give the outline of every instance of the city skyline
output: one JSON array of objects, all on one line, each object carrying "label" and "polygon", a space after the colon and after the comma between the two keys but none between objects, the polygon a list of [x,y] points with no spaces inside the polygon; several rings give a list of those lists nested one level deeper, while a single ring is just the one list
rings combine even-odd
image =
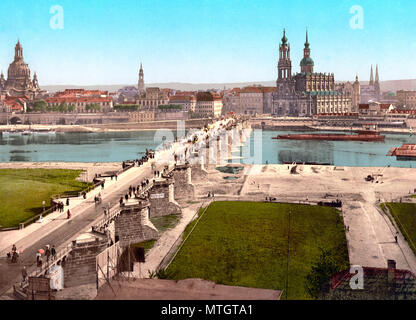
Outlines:
[{"label": "city skyline", "polygon": [[[334,72],[338,81],[353,81],[357,73],[361,81],[369,81],[369,66],[379,64],[381,80],[413,79],[416,62],[410,58],[414,44],[411,38],[415,25],[412,19],[403,19],[415,9],[416,5],[409,1],[386,1],[382,7],[366,2],[346,1],[341,4],[329,4],[324,1],[299,1],[289,5],[281,2],[263,1],[252,3],[245,1],[229,1],[225,4],[218,1],[175,2],[123,1],[115,6],[109,1],[91,1],[87,4],[62,1],[29,2],[24,6],[8,1],[1,2],[0,40],[3,45],[0,51],[0,68],[6,75],[8,66],[13,57],[13,48],[18,39],[22,42],[24,58],[33,72],[37,72],[41,85],[94,85],[137,84],[139,67],[142,61],[147,83],[164,82],[205,83],[248,82],[275,81],[277,77],[278,48],[283,27],[286,31],[291,48],[294,73],[300,71],[299,63],[303,55],[306,28],[308,29],[311,55],[319,72]],[[358,4],[363,10],[363,28],[353,29],[350,21],[357,13],[351,9]],[[63,29],[52,29],[51,20],[57,13],[56,5],[63,9]],[[406,63],[397,63],[397,52]],[[12,11],[14,16],[5,15]]]}]

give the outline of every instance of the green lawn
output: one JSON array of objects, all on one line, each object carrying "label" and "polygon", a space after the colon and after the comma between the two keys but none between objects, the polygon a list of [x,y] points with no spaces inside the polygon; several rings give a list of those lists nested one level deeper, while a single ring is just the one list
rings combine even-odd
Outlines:
[{"label": "green lawn", "polygon": [[57,194],[63,195],[67,192],[83,190],[88,185],[75,179],[80,175],[81,170],[45,169],[0,169],[0,226],[5,227],[13,227],[26,220],[42,212],[42,201],[45,201],[47,208],[50,204],[50,197]]},{"label": "green lawn", "polygon": [[[199,278],[210,280],[222,284],[284,290],[286,282],[288,233],[288,224],[289,210],[291,213],[288,299],[310,299],[304,288],[305,278],[313,264],[320,256],[320,249],[334,249],[337,261],[348,269],[349,263],[344,226],[339,212],[334,208],[303,205],[245,202],[216,202],[211,205],[198,223],[194,230],[166,271],[172,279]],[[184,238],[195,224],[193,221],[187,228]],[[284,292],[282,298],[286,298]]]},{"label": "green lawn", "polygon": [[415,254],[416,254],[416,204],[412,203],[386,203],[386,204],[390,211],[397,224],[400,228],[402,233],[410,244]]}]

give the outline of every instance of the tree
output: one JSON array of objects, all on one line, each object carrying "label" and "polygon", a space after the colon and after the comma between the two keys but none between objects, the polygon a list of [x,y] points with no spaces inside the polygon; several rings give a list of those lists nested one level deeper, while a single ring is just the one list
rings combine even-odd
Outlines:
[{"label": "tree", "polygon": [[35,101],[33,105],[32,110],[36,112],[38,111],[42,112],[46,112],[48,107],[48,104],[43,100],[37,100],[39,101]]},{"label": "tree", "polygon": [[100,104],[96,103],[92,104],[87,104],[85,110],[86,108],[86,112],[87,111],[91,110],[100,111]]},{"label": "tree", "polygon": [[58,107],[56,111],[63,112],[67,112],[68,110],[68,105],[64,102],[62,102]]},{"label": "tree", "polygon": [[305,288],[308,293],[311,297],[315,299],[319,299],[323,294],[329,291],[331,277],[344,269],[342,265],[337,261],[333,251],[326,249],[321,249],[321,253],[317,261],[313,265],[309,273],[306,277]]}]

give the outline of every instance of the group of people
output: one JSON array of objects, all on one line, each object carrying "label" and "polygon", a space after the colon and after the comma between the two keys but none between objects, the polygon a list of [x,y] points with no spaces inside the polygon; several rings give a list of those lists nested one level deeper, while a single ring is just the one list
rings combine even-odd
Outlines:
[{"label": "group of people", "polygon": [[[60,212],[64,212],[64,203],[61,201],[59,201],[56,206],[56,207],[59,213]],[[68,202],[69,204],[69,201]]]},{"label": "group of people", "polygon": [[56,249],[54,245],[53,244],[51,248],[49,244],[45,246],[45,250],[41,249],[38,250],[36,254],[36,262],[38,267],[42,267],[43,262],[42,257],[42,253],[43,251],[46,258],[46,262],[49,263],[49,260],[55,260],[56,256]]}]

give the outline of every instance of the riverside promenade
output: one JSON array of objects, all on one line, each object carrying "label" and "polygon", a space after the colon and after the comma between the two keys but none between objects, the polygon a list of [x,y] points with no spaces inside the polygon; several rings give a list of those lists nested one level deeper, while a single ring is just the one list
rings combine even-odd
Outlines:
[{"label": "riverside promenade", "polygon": [[[65,206],[63,213],[55,212],[43,218],[43,222],[37,222],[21,230],[15,230],[0,233],[0,297],[10,290],[12,286],[22,280],[21,271],[24,265],[30,273],[35,267],[36,261],[36,252],[47,245],[54,245],[58,251],[69,244],[81,234],[89,231],[94,224],[103,217],[104,207],[113,206],[118,203],[119,199],[127,193],[129,186],[138,185],[141,181],[153,178],[153,170],[160,170],[163,166],[172,162],[175,154],[182,154],[187,147],[186,138],[172,144],[169,148],[156,152],[155,157],[139,167],[134,167],[120,174],[117,179],[105,178],[104,190],[100,186],[86,194],[86,198],[71,198],[69,206]],[[23,251],[19,258],[18,263],[12,264],[7,260],[6,255],[11,249],[14,243],[19,251]],[[216,122],[211,128],[211,132],[217,130],[229,120]],[[102,203],[96,206],[93,198],[101,192]],[[205,132],[201,131],[192,133],[201,138]],[[67,209],[71,210],[72,218],[67,220]]]}]

